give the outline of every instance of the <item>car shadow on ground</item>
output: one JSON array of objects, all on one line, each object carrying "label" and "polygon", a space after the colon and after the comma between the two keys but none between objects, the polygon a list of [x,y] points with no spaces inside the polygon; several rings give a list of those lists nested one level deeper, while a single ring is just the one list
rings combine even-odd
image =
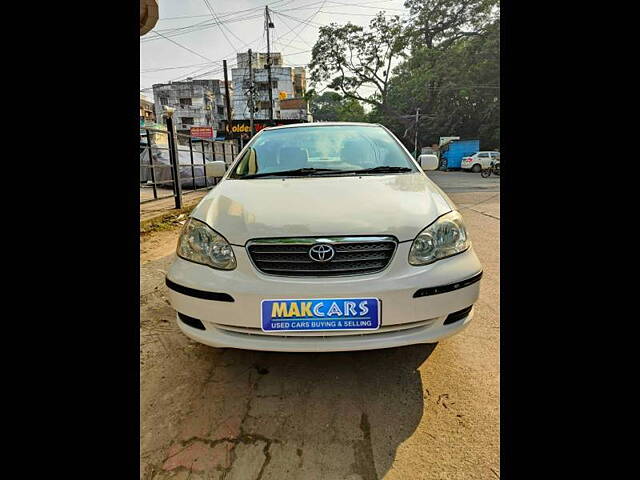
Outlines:
[{"label": "car shadow on ground", "polygon": [[193,398],[179,430],[179,436],[169,448],[162,469],[164,473],[188,470],[193,479],[208,472],[215,474],[201,478],[241,478],[356,479],[371,480],[384,477],[393,463],[398,446],[414,432],[423,415],[423,387],[418,369],[433,352],[435,345],[420,345],[373,351],[329,353],[286,353],[256,352],[230,349],[218,350],[197,344],[197,355],[210,360],[208,378],[192,379],[202,385],[201,393]]}]

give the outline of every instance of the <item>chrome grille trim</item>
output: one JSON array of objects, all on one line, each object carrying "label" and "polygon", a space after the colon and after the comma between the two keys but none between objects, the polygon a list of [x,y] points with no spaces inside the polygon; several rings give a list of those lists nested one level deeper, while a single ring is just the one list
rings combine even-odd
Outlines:
[{"label": "chrome grille trim", "polygon": [[[267,275],[297,277],[318,277],[363,275],[375,273],[382,271],[389,265],[395,253],[398,242],[394,236],[352,236],[338,237],[305,237],[254,239],[247,242],[246,249],[251,262],[257,270]],[[308,256],[310,247],[319,243],[325,243],[334,247],[335,255],[332,260],[324,263],[315,262]]]}]

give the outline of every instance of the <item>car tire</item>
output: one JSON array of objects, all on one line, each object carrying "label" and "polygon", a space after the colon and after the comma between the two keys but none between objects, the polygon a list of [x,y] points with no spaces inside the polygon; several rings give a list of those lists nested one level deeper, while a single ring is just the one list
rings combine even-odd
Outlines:
[{"label": "car tire", "polygon": [[471,172],[476,173],[480,172],[481,170],[481,166],[478,164],[474,164],[472,168],[471,167]]}]

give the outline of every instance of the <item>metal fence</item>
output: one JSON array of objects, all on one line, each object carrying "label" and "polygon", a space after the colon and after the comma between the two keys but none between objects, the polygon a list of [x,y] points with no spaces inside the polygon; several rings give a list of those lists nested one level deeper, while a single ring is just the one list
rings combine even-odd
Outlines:
[{"label": "metal fence", "polygon": [[140,204],[156,201],[162,199],[175,197],[175,208],[182,208],[182,199],[183,191],[190,192],[208,190],[217,184],[220,179],[207,176],[205,167],[207,163],[223,160],[228,168],[242,146],[238,140],[230,140],[220,141],[196,138],[183,134],[175,133],[171,119],[167,117],[167,131],[149,128],[140,128]]}]

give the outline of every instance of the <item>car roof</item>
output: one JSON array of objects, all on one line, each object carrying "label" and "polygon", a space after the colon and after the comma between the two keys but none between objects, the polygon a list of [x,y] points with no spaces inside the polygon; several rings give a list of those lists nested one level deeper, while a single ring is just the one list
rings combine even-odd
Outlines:
[{"label": "car roof", "polygon": [[381,125],[376,123],[354,122],[310,122],[306,123],[300,123],[270,127],[266,127],[262,130],[273,130],[278,129],[297,128],[313,127],[324,126],[368,126],[372,127]]}]

